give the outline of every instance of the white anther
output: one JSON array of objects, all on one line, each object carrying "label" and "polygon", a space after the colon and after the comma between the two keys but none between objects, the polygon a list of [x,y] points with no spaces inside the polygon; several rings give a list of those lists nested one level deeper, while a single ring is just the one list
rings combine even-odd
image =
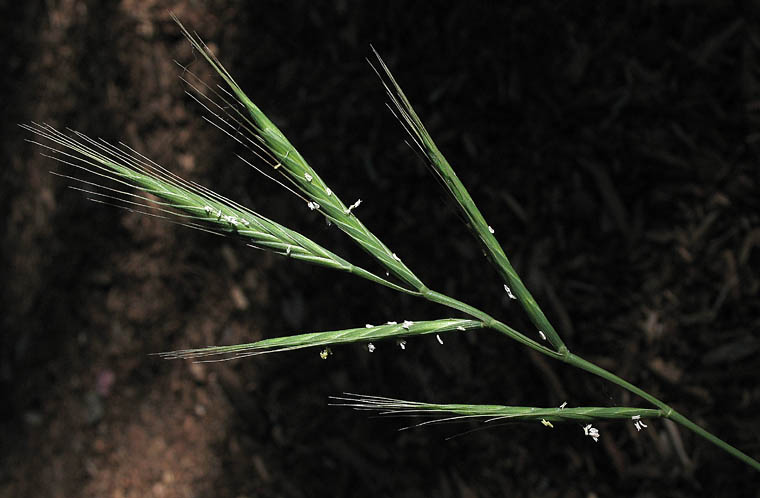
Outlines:
[{"label": "white anther", "polygon": [[326,360],[328,356],[332,353],[329,347],[320,351],[320,357],[324,360]]},{"label": "white anther", "polygon": [[329,227],[333,224],[332,223],[330,219],[326,217],[325,219],[325,223],[327,227]]},{"label": "white anther", "polygon": [[508,295],[510,299],[516,299],[510,288],[507,284],[504,284],[504,289]]},{"label": "white anther", "polygon": [[405,350],[406,346],[406,340],[400,340],[397,342],[399,346],[402,350]]},{"label": "white anther", "polygon": [[210,216],[213,212],[213,208],[211,206],[205,205],[204,208],[204,212],[205,210],[206,214]]},{"label": "white anther", "polygon": [[373,325],[368,323],[369,324],[365,324],[365,328],[367,328],[368,329],[373,327]]},{"label": "white anther", "polygon": [[457,325],[457,330],[461,331],[465,331],[466,330],[464,326],[460,325],[458,327]]},{"label": "white anther", "polygon": [[539,334],[542,340],[546,341],[547,340],[546,336],[543,331],[539,330]]},{"label": "white anther", "polygon": [[436,334],[436,338],[439,343],[439,344],[443,345],[444,344],[442,339],[441,339],[440,335]]},{"label": "white anther", "polygon": [[327,187],[325,189],[327,196],[331,196],[332,194],[331,188]]},{"label": "white anther", "polygon": [[292,248],[291,247],[289,244],[286,249],[286,255],[288,255],[288,257],[291,253]]},{"label": "white anther", "polygon": [[281,163],[278,162],[278,163],[273,166],[273,167],[275,170],[281,167],[282,166]]},{"label": "white anther", "polygon": [[344,210],[345,215],[346,214],[350,214],[351,213],[353,209],[357,208],[362,202],[361,198],[360,200],[359,198],[357,201]]},{"label": "white anther", "polygon": [[584,427],[583,426],[584,434],[590,437],[595,441],[593,442],[598,442],[598,439],[600,436],[598,429],[594,427],[590,424]]},{"label": "white anther", "polygon": [[542,424],[547,427],[552,428],[554,427],[552,423],[542,418],[541,421]]},{"label": "white anther", "polygon": [[641,416],[639,415],[635,415],[630,418],[633,420],[640,420]]},{"label": "white anther", "polygon": [[317,202],[311,201],[307,203],[308,208],[312,211],[320,208],[320,206]]},{"label": "white anther", "polygon": [[385,323],[388,325],[397,325],[398,322],[394,321],[389,321]]},{"label": "white anther", "polygon": [[406,320],[404,320],[402,324],[402,328],[409,330],[409,329],[414,323],[414,322]]},{"label": "white anther", "polygon": [[238,221],[236,217],[234,216],[228,215],[226,215],[222,217],[223,220],[234,226],[236,226],[238,225]]},{"label": "white anther", "polygon": [[564,409],[567,405],[567,402],[563,402],[559,407],[560,410]]},{"label": "white anther", "polygon": [[369,352],[371,353],[374,352],[376,348],[374,344],[372,343],[368,343],[367,347]]},{"label": "white anther", "polygon": [[395,260],[400,262],[401,261],[399,257],[394,253],[392,253],[392,258]]},{"label": "white anther", "polygon": [[305,180],[310,183],[311,183],[313,179],[312,175],[311,175],[307,172],[305,172],[304,175]]},{"label": "white anther", "polygon": [[640,422],[638,421],[637,420],[634,424],[634,425],[637,430],[637,432],[641,430]]},{"label": "white anther", "polygon": [[488,226],[488,229],[491,234],[494,234],[495,232],[495,230],[490,226]]}]

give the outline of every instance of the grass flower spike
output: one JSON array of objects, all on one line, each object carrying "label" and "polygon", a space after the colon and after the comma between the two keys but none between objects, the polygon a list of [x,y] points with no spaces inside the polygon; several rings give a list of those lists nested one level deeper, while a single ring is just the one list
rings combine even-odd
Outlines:
[{"label": "grass flower spike", "polygon": [[[58,174],[81,185],[74,188],[87,193],[92,200],[167,219],[192,228],[241,238],[250,246],[355,275],[400,292],[424,299],[467,316],[463,318],[391,321],[385,324],[270,338],[251,343],[180,350],[159,354],[163,357],[216,361],[315,347],[323,360],[333,354],[331,347],[348,343],[365,343],[369,352],[378,351],[379,341],[390,339],[404,351],[413,336],[434,334],[438,344],[445,347],[441,333],[492,330],[546,356],[603,379],[640,397],[653,407],[567,407],[567,402],[552,408],[516,406],[424,403],[383,397],[349,394],[332,398],[336,405],[388,414],[431,418],[417,425],[465,420],[529,422],[551,429],[554,423],[582,422],[583,434],[598,442],[600,434],[593,421],[608,419],[632,419],[637,432],[646,427],[642,419],[666,418],[690,430],[760,472],[760,462],[696,424],[663,401],[608,370],[571,352],[520,278],[473,199],[431,137],[383,60],[375,51],[380,70],[376,69],[393,105],[389,106],[411,137],[413,148],[420,152],[462,212],[469,227],[502,277],[507,296],[518,301],[536,328],[527,334],[469,304],[429,288],[411,269],[358,219],[362,199],[345,204],[276,126],[248,96],[199,37],[189,31],[175,18],[183,34],[224,83],[213,87],[182,66],[181,78],[188,86],[188,94],[209,114],[204,118],[253,154],[256,160],[238,157],[300,198],[307,209],[322,214],[327,222],[338,227],[383,267],[387,276],[393,274],[394,282],[351,263],[299,233],[202,186],[183,179],[124,144],[115,145],[77,132],[64,133],[48,125],[33,123],[21,126],[43,140],[32,142],[45,149],[45,154],[87,175],[90,179]],[[255,165],[261,160],[269,169]]]}]

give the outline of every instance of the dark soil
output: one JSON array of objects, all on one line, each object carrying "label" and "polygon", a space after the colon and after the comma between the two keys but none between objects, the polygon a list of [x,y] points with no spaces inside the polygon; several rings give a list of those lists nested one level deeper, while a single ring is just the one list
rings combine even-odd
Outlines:
[{"label": "dark soil", "polygon": [[622,390],[534,354],[494,333],[410,341],[406,352],[382,342],[371,356],[362,345],[338,347],[326,362],[313,350],[207,365],[163,361],[148,353],[403,319],[439,318],[453,313],[348,277],[246,248],[238,243],[92,203],[49,170],[71,175],[71,170],[39,155],[17,123],[41,121],[128,143],[157,161],[316,238],[340,254],[367,265],[367,257],[288,195],[236,160],[234,145],[202,119],[198,107],[184,95],[174,58],[207,75],[169,17],[169,9],[202,34],[253,99],[272,117],[344,199],[363,198],[359,216],[431,286],[483,308],[519,328],[531,330],[433,179],[405,144],[402,129],[385,109],[382,88],[366,63],[371,42],[385,57],[431,132],[473,195],[517,268],[571,348],[659,396],[757,459],[760,455],[760,180],[760,37],[757,2],[551,2],[453,2],[449,8],[426,7],[427,2],[207,2],[58,0],[45,2],[9,2],[0,8],[2,119],[2,334],[0,338],[0,497],[235,497],[758,496],[759,474],[690,433],[655,420],[640,434],[628,422],[601,423],[602,439],[596,445],[576,426],[509,425],[462,434],[478,426],[449,425],[397,432],[406,423],[327,406],[327,396],[347,391],[426,401],[540,405],[645,405]]}]

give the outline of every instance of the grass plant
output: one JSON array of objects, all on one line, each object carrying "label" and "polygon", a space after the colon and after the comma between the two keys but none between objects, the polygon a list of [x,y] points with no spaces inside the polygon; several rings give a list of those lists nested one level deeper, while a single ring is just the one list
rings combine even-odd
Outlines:
[{"label": "grass plant", "polygon": [[[315,332],[268,339],[248,344],[218,346],[161,353],[164,358],[187,358],[202,361],[215,361],[311,347],[322,348],[323,358],[329,354],[328,346],[349,343],[377,341],[451,332],[491,329],[542,354],[598,376],[639,396],[655,408],[617,407],[529,407],[461,404],[433,404],[362,395],[346,395],[333,398],[334,404],[393,415],[432,416],[426,423],[472,419],[486,421],[506,420],[540,422],[547,426],[570,421],[591,422],[602,419],[629,419],[641,430],[645,418],[667,418],[690,430],[759,471],[759,462],[691,421],[663,401],[605,369],[571,352],[512,266],[489,224],[424,126],[393,75],[376,51],[373,66],[391,99],[390,107],[410,136],[410,143],[422,156],[461,211],[470,230],[504,282],[504,290],[521,305],[536,329],[530,333],[521,332],[471,305],[429,288],[401,259],[356,217],[361,200],[345,203],[274,124],[245,93],[201,39],[175,19],[182,33],[222,80],[222,85],[211,86],[183,67],[181,77],[187,84],[188,94],[208,112],[205,119],[248,149],[263,168],[244,158],[240,158],[299,197],[311,211],[317,212],[347,235],[386,270],[384,276],[355,265],[299,233],[195,183],[183,179],[124,144],[113,144],[72,131],[66,134],[48,125],[33,123],[21,126],[40,138],[31,141],[45,149],[45,154],[93,177],[94,181],[60,174],[81,184],[76,188],[89,194],[91,199],[214,233],[240,237],[250,246],[328,268],[347,272],[400,292],[425,299],[467,316],[415,322],[408,321],[325,332]],[[584,427],[584,434],[598,440],[599,432],[590,424]]]}]

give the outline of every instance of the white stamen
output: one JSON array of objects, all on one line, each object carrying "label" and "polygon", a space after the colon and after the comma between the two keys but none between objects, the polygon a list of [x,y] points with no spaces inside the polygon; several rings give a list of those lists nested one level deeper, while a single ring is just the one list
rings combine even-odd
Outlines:
[{"label": "white stamen", "polygon": [[554,427],[552,423],[542,418],[541,421],[542,424],[547,427],[552,428]]},{"label": "white stamen", "polygon": [[466,330],[464,326],[460,325],[458,327],[457,325],[457,330],[461,331],[465,331]]},{"label": "white stamen", "polygon": [[436,334],[436,338],[439,343],[439,344],[443,345],[444,344],[442,339],[441,339],[440,335]]},{"label": "white stamen", "polygon": [[352,210],[358,207],[362,202],[361,198],[360,200],[359,198],[357,201],[344,210],[344,213],[347,214],[351,214]]},{"label": "white stamen", "polygon": [[488,229],[491,234],[494,234],[495,232],[495,230],[490,226],[488,226]]},{"label": "white stamen", "polygon": [[397,325],[397,322],[395,321],[389,321],[385,323],[388,325]]},{"label": "white stamen", "polygon": [[546,341],[547,340],[546,336],[543,331],[539,330],[539,334],[542,340]]},{"label": "white stamen", "polygon": [[222,217],[223,220],[230,224],[234,226],[238,226],[238,221],[236,217],[230,215],[226,215]]},{"label": "white stamen", "polygon": [[326,360],[328,356],[332,353],[330,349],[331,348],[326,348],[320,351],[320,357],[324,360]]},{"label": "white stamen", "polygon": [[567,405],[567,402],[563,402],[560,406],[559,408],[560,410],[564,409]]},{"label": "white stamen", "polygon": [[595,441],[593,442],[598,442],[598,439],[600,436],[598,429],[594,427],[590,424],[584,427],[583,426],[584,434],[590,437]]},{"label": "white stamen", "polygon": [[414,322],[406,320],[405,319],[401,327],[407,330],[414,324]]},{"label": "white stamen", "polygon": [[281,163],[278,162],[278,163],[273,166],[273,167],[275,170],[281,167],[282,166]]},{"label": "white stamen", "polygon": [[398,343],[399,347],[403,350],[405,350],[406,346],[406,340],[399,340]]},{"label": "white stamen", "polygon": [[640,421],[636,421],[634,424],[634,425],[637,430],[637,432],[641,430]]},{"label": "white stamen", "polygon": [[368,347],[367,345],[368,350],[370,353],[374,352],[376,348],[373,343],[368,343]]},{"label": "white stamen", "polygon": [[504,284],[504,288],[510,299],[516,299],[516,298],[507,284]]},{"label": "white stamen", "polygon": [[314,210],[319,209],[320,205],[317,202],[311,201],[307,203],[308,208],[313,211]]},{"label": "white stamen", "polygon": [[307,172],[305,172],[304,175],[305,180],[310,183],[311,183],[313,179],[312,175],[311,175]]}]

